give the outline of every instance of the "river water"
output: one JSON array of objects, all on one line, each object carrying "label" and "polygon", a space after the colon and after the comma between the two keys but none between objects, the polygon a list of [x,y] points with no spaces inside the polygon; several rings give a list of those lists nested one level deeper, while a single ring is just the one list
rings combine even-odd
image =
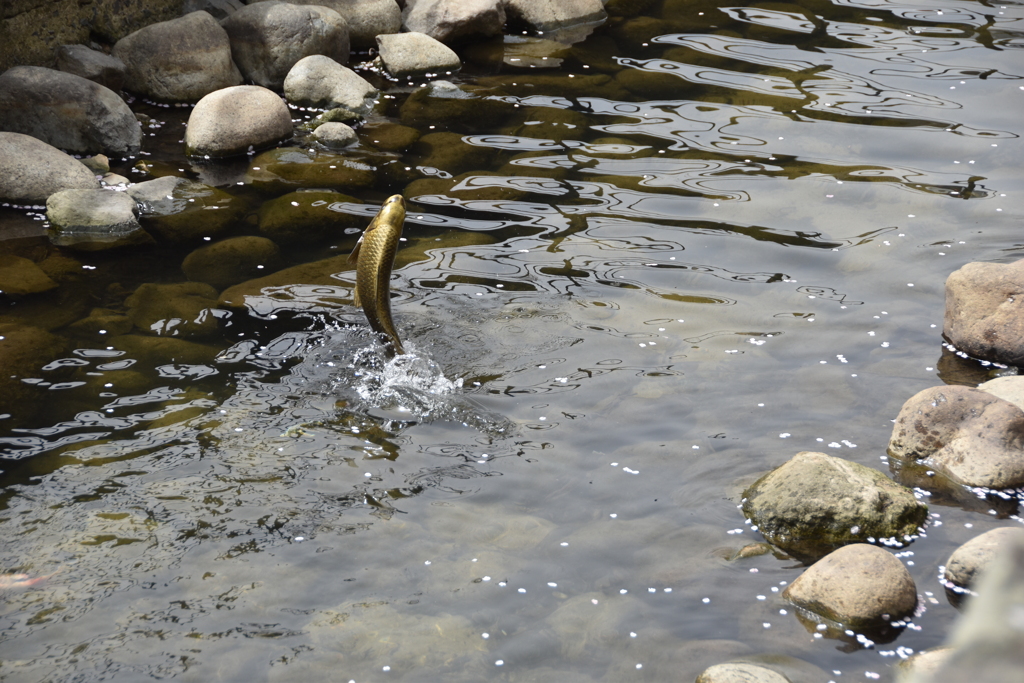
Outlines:
[{"label": "river water", "polygon": [[[891,680],[902,657],[941,644],[956,616],[936,576],[956,546],[995,526],[1019,523],[1016,497],[933,499],[928,532],[898,553],[916,581],[922,606],[912,624],[888,644],[817,636],[779,596],[803,567],[773,554],[733,559],[740,548],[760,540],[737,509],[743,488],[801,450],[821,451],[889,472],[885,448],[898,409],[913,393],[944,382],[974,384],[1004,370],[954,355],[942,346],[943,283],[949,273],[970,261],[1012,262],[1024,249],[1021,228],[1024,9],[1012,3],[849,1],[731,5],[666,1],[633,4],[566,54],[506,38],[505,63],[496,47],[475,49],[454,82],[476,93],[472,107],[435,120],[405,104],[413,87],[385,82],[386,106],[374,120],[460,134],[476,165],[449,168],[412,150],[389,157],[364,145],[348,155],[381,169],[373,188],[337,188],[361,201],[334,205],[340,216],[368,223],[382,200],[412,182],[405,246],[392,283],[394,317],[410,355],[387,363],[349,299],[353,273],[340,267],[336,286],[282,286],[217,313],[221,330],[183,361],[129,340],[70,332],[79,298],[115,309],[143,282],[180,282],[184,249],[164,245],[117,253],[73,254],[83,271],[73,288],[6,303],[0,321],[30,321],[68,339],[72,351],[25,378],[47,392],[47,408],[28,424],[3,427],[0,571],[49,578],[30,587],[0,589],[0,681],[692,681],[704,667],[747,654],[802,659],[808,681]],[[135,101],[132,108],[150,116],[143,157],[185,177],[210,180],[212,170],[188,165],[179,142],[188,111]],[[7,249],[40,260],[49,252],[33,212],[2,210]],[[251,170],[221,184],[249,207],[233,234],[253,234],[259,204],[288,190],[254,182]],[[282,248],[285,266],[347,253],[355,236],[337,233],[318,244]],[[144,179],[129,158],[113,166],[136,181]]]}]

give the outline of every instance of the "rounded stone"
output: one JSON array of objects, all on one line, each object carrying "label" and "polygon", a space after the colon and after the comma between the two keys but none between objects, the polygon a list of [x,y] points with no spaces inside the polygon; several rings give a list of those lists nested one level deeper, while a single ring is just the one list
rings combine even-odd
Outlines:
[{"label": "rounded stone", "polygon": [[0,365],[5,369],[0,375],[0,414],[11,416],[4,420],[5,426],[23,425],[32,418],[51,393],[36,386],[23,382],[21,378],[38,377],[40,368],[65,353],[67,344],[63,339],[40,328],[9,323],[0,323]]},{"label": "rounded stone", "polygon": [[291,136],[293,131],[290,113],[286,104],[272,91],[259,86],[236,86],[211,93],[200,100],[190,115],[185,136],[186,153],[190,156],[220,158],[238,155],[271,146]]},{"label": "rounded stone", "polygon": [[461,69],[461,62],[457,54],[447,46],[425,34],[416,32],[388,35],[380,35],[376,37],[381,61],[391,75],[397,78],[421,76],[431,72],[438,74],[452,73]]},{"label": "rounded stone", "polygon": [[37,293],[53,289],[58,286],[37,264],[29,259],[11,254],[0,254],[0,294],[11,295],[23,295]]},{"label": "rounded stone", "polygon": [[741,662],[732,662],[711,666],[698,675],[695,683],[790,683],[788,678],[770,669],[753,664]]},{"label": "rounded stone", "polygon": [[916,586],[906,567],[890,553],[876,546],[865,544],[852,544],[834,551],[811,566],[784,590],[783,597],[794,604],[830,621],[839,623],[856,631],[885,627],[890,622],[912,614],[917,604]]},{"label": "rounded stone", "polygon": [[294,105],[326,109],[342,107],[362,116],[372,110],[379,92],[368,82],[353,71],[327,56],[321,55],[311,55],[296,62],[284,80],[284,93],[290,103]]},{"label": "rounded stone", "polygon": [[471,39],[501,35],[506,20],[504,3],[493,0],[418,0],[406,3],[402,17],[404,30],[410,32],[419,32],[424,33],[445,44],[454,44]]},{"label": "rounded stone", "polygon": [[47,216],[51,224],[49,235],[51,242],[59,246],[86,251],[94,251],[151,242],[152,238],[143,230],[136,217],[137,205],[128,194],[107,190],[73,189],[58,192],[50,196],[46,202]]},{"label": "rounded stone", "polygon": [[949,588],[971,590],[980,574],[988,567],[1001,550],[1010,546],[1017,539],[1024,542],[1024,527],[1003,527],[991,530],[976,537],[957,548],[950,556],[945,564],[944,583]]},{"label": "rounded stone", "polygon": [[342,149],[353,145],[358,142],[358,137],[355,131],[349,126],[343,123],[335,122],[327,122],[319,126],[314,130],[313,134],[318,142],[331,149]]},{"label": "rounded stone", "polygon": [[281,253],[276,244],[267,238],[255,236],[243,236],[223,240],[198,249],[190,253],[183,261],[182,269],[189,281],[206,283],[220,291],[234,284],[276,271]]},{"label": "rounded stone", "polygon": [[217,291],[209,284],[197,282],[186,282],[170,284],[144,283],[124,301],[128,309],[127,314],[136,328],[145,333],[160,336],[191,338],[211,337],[217,333],[218,323],[213,311],[217,304]]},{"label": "rounded stone", "polygon": [[0,132],[0,199],[17,203],[43,203],[53,193],[67,189],[99,189],[99,184],[93,172],[78,160],[50,145],[34,137],[20,133]]},{"label": "rounded stone", "polygon": [[993,263],[968,263],[948,276],[945,286],[945,306],[943,334],[956,348],[976,358],[1019,366],[1024,364],[1024,258],[1009,264]]},{"label": "rounded stone", "polygon": [[280,244],[305,243],[316,243],[327,239],[345,237],[345,229],[361,229],[368,222],[366,217],[332,210],[336,204],[346,203],[359,204],[357,200],[341,193],[325,191],[296,191],[262,203],[259,212],[259,230],[264,236]]},{"label": "rounded stone", "polygon": [[135,199],[140,209],[140,221],[146,230],[160,241],[175,243],[192,243],[218,237],[239,220],[247,209],[247,201],[214,187],[172,175],[150,180],[129,187],[126,192]]}]

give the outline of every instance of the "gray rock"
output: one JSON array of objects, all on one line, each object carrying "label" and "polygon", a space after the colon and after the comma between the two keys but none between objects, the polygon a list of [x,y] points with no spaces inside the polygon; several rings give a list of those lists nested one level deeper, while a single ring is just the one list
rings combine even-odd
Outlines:
[{"label": "gray rock", "polygon": [[63,150],[81,154],[106,153],[121,156],[138,153],[141,143],[141,129],[137,120],[125,102],[109,88],[71,73],[33,66],[18,66],[0,75],[0,129],[33,136]]},{"label": "gray rock", "polygon": [[745,514],[770,543],[798,557],[814,559],[845,544],[863,542],[870,538],[881,540],[890,538],[902,543],[914,537],[927,517],[927,507],[916,499],[911,491],[893,482],[880,472],[862,465],[816,452],[801,452],[779,467],[762,477],[744,492],[742,507]]},{"label": "gray rock", "polygon": [[886,626],[891,622],[912,614],[917,604],[916,586],[906,567],[890,553],[876,546],[865,544],[852,544],[834,551],[811,566],[785,589],[782,596],[796,605],[830,621],[839,623],[856,631],[872,631]]},{"label": "gray rock", "polygon": [[193,156],[219,158],[243,154],[271,146],[291,136],[293,131],[290,113],[286,104],[272,91],[259,86],[235,86],[211,93],[199,101],[190,115],[185,135],[186,154]]},{"label": "gray rock", "polygon": [[608,18],[601,0],[503,0],[509,23],[520,23],[539,31],[546,32],[585,24],[598,23]]},{"label": "gray rock", "polygon": [[226,17],[246,6],[241,0],[185,0],[181,12],[184,15],[197,11],[204,11],[208,13],[218,21],[225,19]]},{"label": "gray rock", "polygon": [[424,33],[445,44],[456,44],[469,39],[501,35],[506,18],[504,6],[501,0],[408,0],[402,14],[404,31]]},{"label": "gray rock", "polygon": [[342,64],[347,63],[350,54],[348,25],[339,13],[325,7],[298,5],[272,1],[252,4],[234,13],[221,23],[230,37],[233,56],[244,76],[259,85],[277,90],[281,89],[289,72],[300,60],[311,55],[324,55]]},{"label": "gray rock", "polygon": [[977,388],[1010,402],[1024,410],[1024,376],[1018,375],[998,377],[980,384]]},{"label": "gray rock", "polygon": [[138,202],[141,223],[150,234],[163,242],[180,243],[193,243],[215,238],[223,233],[242,216],[246,209],[245,201],[216,188],[189,180],[172,176],[166,176],[158,179],[137,184],[128,188],[126,192]]},{"label": "gray rock", "polygon": [[127,67],[125,86],[127,90],[161,101],[177,102],[184,101],[193,102],[216,90],[240,84],[243,78],[232,60],[232,47],[224,30],[209,13],[199,11],[173,20],[156,23],[134,32],[119,40],[114,46],[113,55],[123,61]]},{"label": "gray rock", "polygon": [[206,283],[220,291],[232,285],[276,271],[279,265],[280,255],[279,249],[273,241],[264,237],[252,236],[243,236],[223,240],[200,248],[190,253],[182,262],[182,269],[189,281]]},{"label": "gray rock", "polygon": [[79,161],[50,145],[34,137],[20,133],[0,132],[0,200],[22,203],[42,204],[53,193],[66,189],[99,189],[99,184],[93,172]]},{"label": "gray rock", "polygon": [[963,616],[956,624],[948,643],[953,649],[935,672],[923,671],[914,673],[910,680],[914,683],[1003,683],[1020,679],[1024,666],[1024,628],[1021,616],[1024,612],[1024,542],[1018,537],[1006,544],[976,582],[978,595],[971,600]]},{"label": "gray rock", "polygon": [[936,647],[928,650],[919,652],[908,658],[897,662],[895,669],[895,683],[908,683],[912,680],[931,677],[944,665],[953,649],[946,647]]},{"label": "gray rock", "polygon": [[422,76],[428,73],[448,75],[461,69],[461,62],[457,54],[445,45],[425,34],[416,32],[388,35],[380,35],[376,37],[381,61],[388,72],[393,76],[398,78]]},{"label": "gray rock", "polygon": [[945,586],[953,590],[973,592],[973,587],[977,578],[992,562],[998,553],[1014,543],[1015,539],[1024,541],[1024,528],[1019,527],[1005,527],[993,529],[972,539],[955,550],[947,560],[942,580]]},{"label": "gray rock", "polygon": [[125,193],[106,190],[73,189],[58,192],[50,196],[46,202],[48,218],[51,224],[50,239],[55,245],[85,251],[94,251],[149,242],[151,238],[141,227],[136,217],[137,206],[134,200]]},{"label": "gray rock", "polygon": [[889,443],[889,453],[896,458],[921,461],[965,485],[999,489],[1015,487],[1024,484],[1024,412],[1015,405],[985,391],[965,386],[940,386],[923,390],[909,399],[898,414]]},{"label": "gray rock", "polygon": [[1010,264],[986,263],[968,263],[948,277],[945,286],[945,312],[943,333],[956,348],[977,358],[1014,365],[1024,365],[1024,259]]},{"label": "gray rock", "polygon": [[349,29],[349,38],[352,49],[366,49],[374,47],[376,36],[383,34],[393,34],[401,31],[402,16],[399,4],[394,0],[290,0],[292,4],[315,5],[324,6],[337,12],[345,19]]},{"label": "gray rock", "polygon": [[358,137],[354,130],[349,126],[343,123],[333,122],[327,122],[316,128],[313,134],[317,141],[330,149],[342,149],[350,146],[358,142]]},{"label": "gray rock", "polygon": [[115,92],[120,92],[123,85],[127,66],[119,59],[83,45],[63,45],[56,50],[57,66],[59,70],[77,75],[100,84]]},{"label": "gray rock", "polygon": [[772,670],[759,665],[743,662],[733,662],[714,665],[704,670],[696,679],[696,683],[791,683],[788,678]]},{"label": "gray rock", "polygon": [[324,55],[311,55],[300,60],[292,67],[284,81],[284,92],[289,102],[295,105],[328,109],[342,107],[362,115],[371,111],[379,92],[370,84],[353,71]]}]

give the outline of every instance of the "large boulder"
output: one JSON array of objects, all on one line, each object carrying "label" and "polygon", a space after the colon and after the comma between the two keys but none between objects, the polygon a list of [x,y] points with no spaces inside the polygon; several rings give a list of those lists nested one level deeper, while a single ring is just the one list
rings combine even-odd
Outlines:
[{"label": "large boulder", "polygon": [[1024,411],[1012,403],[983,390],[965,386],[940,386],[923,390],[909,399],[898,413],[889,444],[889,453],[896,458],[912,461],[921,461],[941,471],[955,481],[968,486],[1002,489],[1024,485]]},{"label": "large boulder", "polygon": [[902,562],[885,550],[868,544],[854,544],[836,550],[814,564],[789,585],[782,596],[796,605],[830,621],[839,623],[851,630],[873,632],[886,629],[892,622],[912,614],[917,606],[917,593],[915,584],[909,572]]},{"label": "large boulder", "polygon": [[506,18],[503,0],[408,0],[402,14],[404,31],[424,33],[441,42],[449,45],[463,42],[469,39],[497,36],[502,34]]},{"label": "large boulder", "polygon": [[52,194],[63,189],[99,189],[99,183],[92,171],[79,161],[50,145],[34,137],[20,133],[0,132],[0,200],[22,203],[42,204]]},{"label": "large boulder", "polygon": [[153,24],[128,35],[114,44],[113,55],[123,61],[127,68],[125,89],[159,101],[195,101],[216,90],[240,84],[243,78],[232,60],[231,46],[224,30],[207,12],[197,11],[173,20]]},{"label": "large boulder", "polygon": [[880,472],[865,466],[817,452],[801,452],[779,467],[762,477],[744,492],[742,506],[744,513],[770,543],[801,558],[816,558],[843,545],[871,540],[901,544],[915,537],[927,516],[927,507],[915,498],[911,491],[893,482]]},{"label": "large boulder", "polygon": [[942,579],[944,585],[955,593],[973,592],[974,585],[980,575],[992,562],[999,552],[1007,548],[1017,541],[1024,541],[1024,528],[1017,526],[996,528],[978,536],[963,544],[954,551],[945,563]]},{"label": "large boulder", "polygon": [[262,235],[280,244],[302,243],[307,244],[320,242],[331,238],[340,239],[361,231],[367,222],[365,217],[337,211],[334,207],[339,204],[359,204],[358,200],[340,193],[325,191],[296,191],[264,202],[259,209],[259,230]]},{"label": "large boulder", "polygon": [[151,242],[151,238],[141,227],[137,219],[137,205],[131,197],[124,193],[107,190],[73,189],[58,192],[50,196],[46,203],[48,220],[51,224],[49,237],[51,242],[59,246],[85,251],[96,251]]},{"label": "large boulder", "polygon": [[600,22],[607,18],[603,3],[599,0],[503,0],[508,20],[512,24],[523,24],[537,31],[546,32],[584,24]]},{"label": "large boulder", "polygon": [[364,50],[375,46],[375,37],[382,34],[393,34],[401,32],[402,11],[397,0],[288,0],[293,4],[324,6],[337,12],[343,17],[348,25],[351,48]]},{"label": "large boulder", "polygon": [[18,66],[0,75],[0,129],[30,135],[71,153],[86,154],[104,153],[124,156],[139,152],[141,141],[141,129],[137,120],[125,102],[109,88],[77,75],[43,67]]},{"label": "large boulder", "polygon": [[252,236],[241,236],[223,240],[200,248],[187,255],[182,264],[182,269],[189,281],[209,284],[219,291],[235,284],[274,272],[279,268],[280,250],[274,242],[264,237]]},{"label": "large boulder", "polygon": [[371,111],[380,92],[353,71],[325,55],[311,55],[300,60],[291,68],[284,80],[284,92],[289,102],[295,105],[327,109],[342,107],[363,116]]},{"label": "large boulder", "polygon": [[217,238],[241,218],[248,206],[245,201],[222,190],[197,182],[173,176],[164,177],[130,186],[126,192],[137,202],[140,213],[140,221],[146,231],[162,242],[181,244],[197,243]]},{"label": "large boulder", "polygon": [[245,7],[245,3],[240,0],[184,0],[181,13],[186,14],[197,11],[205,11],[219,21],[224,19],[231,14]]},{"label": "large boulder", "polygon": [[57,66],[59,70],[77,75],[100,84],[110,89],[116,93],[122,89],[126,71],[126,66],[121,60],[83,45],[63,45],[56,50]]},{"label": "large boulder", "polygon": [[968,263],[948,277],[945,286],[944,336],[958,349],[976,358],[1014,365],[1024,365],[1024,259],[1009,264],[989,263]]},{"label": "large boulder", "polygon": [[348,24],[337,12],[322,6],[307,6],[271,1],[252,4],[230,15],[222,24],[230,37],[232,53],[244,76],[259,85],[277,90],[281,89],[289,72],[298,61],[310,55],[325,55],[342,64],[347,63],[350,50]]},{"label": "large boulder", "polygon": [[203,97],[191,112],[185,135],[186,153],[191,156],[220,158],[244,154],[271,146],[291,136],[293,131],[291,116],[287,106],[274,91],[258,86],[235,86],[217,91]]},{"label": "large boulder", "polygon": [[436,75],[450,75],[461,68],[461,61],[456,53],[447,46],[425,34],[416,32],[377,36],[376,41],[379,47],[380,60],[389,74],[397,78],[403,78],[423,76],[429,73]]}]

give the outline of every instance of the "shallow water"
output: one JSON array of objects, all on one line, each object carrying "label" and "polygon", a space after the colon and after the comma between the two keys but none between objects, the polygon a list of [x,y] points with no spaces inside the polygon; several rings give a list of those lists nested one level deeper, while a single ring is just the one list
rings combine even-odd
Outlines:
[{"label": "shallow water", "polygon": [[[802,567],[771,555],[729,560],[738,549],[758,539],[737,508],[743,487],[801,450],[819,450],[888,471],[885,450],[893,420],[905,399],[930,385],[979,382],[1001,369],[958,358],[942,347],[943,282],[949,273],[969,261],[1010,262],[1020,257],[1022,18],[1021,6],[974,3],[814,2],[748,8],[665,2],[664,21],[615,18],[553,67],[515,69],[478,58],[454,81],[491,88],[475,114],[421,125],[424,132],[453,131],[487,154],[456,187],[416,193],[406,226],[408,257],[395,273],[393,310],[410,355],[387,364],[349,298],[352,273],[340,272],[337,287],[284,287],[220,317],[220,332],[177,362],[128,343],[68,331],[84,306],[118,306],[141,282],[180,282],[182,250],[164,247],[119,254],[76,254],[83,274],[54,293],[6,303],[0,322],[28,320],[68,337],[73,352],[38,369],[34,383],[49,382],[47,408],[32,423],[3,430],[0,571],[52,577],[29,588],[0,589],[0,679],[12,681],[295,681],[688,681],[707,666],[744,654],[790,655],[818,667],[811,680],[890,680],[901,657],[941,643],[956,615],[936,578],[955,546],[994,526],[1021,523],[1015,500],[934,506],[928,533],[899,553],[916,581],[924,609],[895,641],[867,647],[853,638],[814,637],[779,596]],[[209,181],[217,169],[188,167],[178,142],[188,110],[132,104],[155,119],[144,150],[174,173]],[[366,203],[334,207],[367,222],[383,199],[414,179],[458,176],[412,155],[393,155],[411,171],[381,171],[372,190],[341,189]],[[33,215],[4,208],[5,249],[40,260],[47,250]],[[250,209],[289,189],[218,169]],[[287,265],[345,254],[355,238],[347,234],[315,246],[283,248]],[[401,120],[409,87],[391,84],[385,120]],[[383,168],[386,155],[363,148],[352,155]],[[144,180],[125,159],[114,170]],[[255,233],[249,219],[235,233]]]}]

